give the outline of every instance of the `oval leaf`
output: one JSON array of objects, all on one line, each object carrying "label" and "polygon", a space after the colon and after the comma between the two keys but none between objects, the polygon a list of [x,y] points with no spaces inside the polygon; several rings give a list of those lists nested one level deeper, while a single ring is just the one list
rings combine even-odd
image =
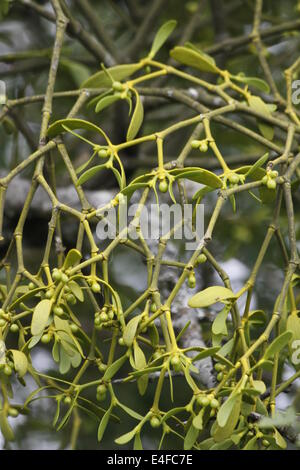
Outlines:
[{"label": "oval leaf", "polygon": [[207,170],[199,168],[185,168],[187,169],[177,171],[175,170],[170,172],[176,179],[180,178],[184,178],[209,186],[213,188],[222,188],[222,181],[218,176],[211,172]]},{"label": "oval leaf", "polygon": [[79,186],[83,184],[87,181],[89,180],[96,174],[103,169],[105,169],[107,168],[106,164],[101,164],[89,169],[90,170],[85,171],[80,177],[77,182],[78,187]]},{"label": "oval leaf", "polygon": [[99,133],[103,137],[104,137],[107,143],[109,143],[109,139],[101,128],[90,122],[81,119],[75,118],[67,118],[65,119],[59,120],[50,125],[48,129],[47,134],[49,138],[53,138],[62,133],[67,132],[66,127],[72,130],[81,129],[85,130]]},{"label": "oval leaf", "polygon": [[127,355],[125,354],[118,359],[107,368],[103,377],[104,382],[105,381],[109,380],[115,375],[125,362],[127,358]]},{"label": "oval leaf", "polygon": [[236,404],[240,398],[241,397],[237,394],[233,394],[223,403],[218,412],[217,417],[217,421],[220,427],[222,427],[226,426],[228,420]]},{"label": "oval leaf", "polygon": [[185,65],[193,67],[201,71],[206,72],[218,73],[220,69],[206,57],[206,54],[202,54],[197,51],[187,47],[178,46],[171,50],[170,54],[172,58],[181,63]]},{"label": "oval leaf", "polygon": [[82,290],[80,286],[74,281],[70,281],[68,284],[69,287],[71,291],[77,299],[81,302],[85,301],[84,300],[84,295]]},{"label": "oval leaf", "polygon": [[22,352],[18,350],[14,350],[14,348],[11,352],[13,356],[13,360],[14,362],[15,368],[19,376],[22,377],[26,374],[28,367],[28,361],[26,355]]},{"label": "oval leaf", "polygon": [[[139,63],[135,63],[131,64],[118,65],[107,69],[107,70],[113,79],[117,81],[121,81],[125,78],[129,77],[143,66]],[[111,81],[106,73],[102,70],[89,77],[88,79],[81,84],[81,88],[106,88],[111,87]]]},{"label": "oval leaf", "polygon": [[184,450],[190,450],[194,445],[198,437],[199,433],[199,429],[195,428],[192,423],[185,437],[184,442]]},{"label": "oval leaf", "polygon": [[289,343],[293,336],[293,333],[290,331],[286,331],[273,340],[274,341],[269,345],[264,354],[264,360],[271,358],[282,349]]},{"label": "oval leaf", "polygon": [[217,335],[221,334],[225,336],[228,334],[226,323],[226,320],[229,312],[227,307],[225,307],[222,311],[218,313],[212,325],[212,330],[213,334]]},{"label": "oval leaf", "polygon": [[153,58],[162,46],[166,41],[173,31],[177,24],[177,21],[173,20],[169,20],[162,25],[156,34],[153,41],[150,53],[149,54],[149,58]]},{"label": "oval leaf", "polygon": [[287,329],[291,331],[293,336],[292,339],[295,340],[300,340],[300,318],[294,313],[293,313],[288,317],[287,322]]},{"label": "oval leaf", "polygon": [[255,172],[256,170],[264,165],[268,159],[269,155],[269,152],[268,152],[263,155],[263,156],[258,159],[256,163],[252,166],[250,168],[246,174],[245,176],[249,176]]},{"label": "oval leaf", "polygon": [[137,329],[141,316],[139,315],[130,320],[126,326],[124,330],[123,337],[124,342],[127,346],[131,346],[133,343]]},{"label": "oval leaf", "polygon": [[[271,111],[267,105],[260,97],[251,95],[248,99],[248,101],[249,107],[265,116],[266,117],[272,117]],[[258,126],[263,136],[269,140],[272,140],[274,135],[274,128],[270,125],[263,122],[259,121]]]},{"label": "oval leaf", "polygon": [[0,429],[3,436],[7,441],[11,441],[15,440],[13,431],[8,421],[6,414],[2,411],[0,411]]},{"label": "oval leaf", "polygon": [[270,88],[268,84],[265,80],[255,77],[250,77],[242,76],[236,75],[238,76],[231,76],[232,79],[239,82],[244,83],[250,86],[258,89],[263,92],[268,93],[270,92]]},{"label": "oval leaf", "polygon": [[140,433],[135,434],[134,445],[133,449],[136,450],[143,450],[142,442],[141,440]]},{"label": "oval leaf", "polygon": [[188,305],[193,308],[206,307],[218,302],[222,302],[222,301],[235,298],[235,294],[229,289],[222,286],[214,286],[206,289],[196,294],[189,300]]},{"label": "oval leaf", "polygon": [[[226,424],[224,427],[217,425],[213,436],[215,441],[219,442],[223,441],[231,436],[238,422],[240,416],[241,406],[241,395],[236,395],[237,399],[235,400],[234,405],[231,409],[230,415],[227,417]],[[222,406],[219,411],[220,412]],[[224,414],[225,416],[225,411]]]},{"label": "oval leaf", "polygon": [[147,364],[144,353],[138,344],[136,340],[134,343],[134,360],[136,368],[136,369],[141,370],[145,368]]},{"label": "oval leaf", "polygon": [[203,429],[203,418],[204,408],[202,408],[198,415],[193,419],[193,425],[196,429],[201,430]]},{"label": "oval leaf", "polygon": [[148,185],[145,183],[133,183],[135,184],[130,184],[125,188],[122,190],[122,194],[127,197],[128,201],[128,203],[135,191],[146,187]]},{"label": "oval leaf", "polygon": [[133,430],[123,435],[115,440],[115,444],[116,443],[120,445],[123,445],[127,443],[132,440],[135,436],[137,432],[136,428],[133,429]]},{"label": "oval leaf", "polygon": [[187,42],[183,45],[186,47],[195,51],[202,56],[204,56],[207,60],[208,61],[212,64],[216,66],[216,63],[214,58],[203,51],[193,44],[189,42]]},{"label": "oval leaf", "polygon": [[39,302],[35,308],[33,314],[31,325],[31,332],[33,336],[41,334],[46,326],[51,312],[52,305],[52,301],[48,299],[44,299]]},{"label": "oval leaf", "polygon": [[79,250],[75,249],[71,249],[67,254],[63,265],[63,269],[67,269],[71,267],[78,265],[82,257],[82,255]]},{"label": "oval leaf", "polygon": [[109,95],[99,100],[96,106],[95,111],[97,113],[98,113],[104,109],[120,99],[119,96],[113,95]]},{"label": "oval leaf", "polygon": [[98,430],[98,441],[100,442],[102,439],[105,431],[108,424],[112,409],[110,407],[103,416],[99,425]]}]

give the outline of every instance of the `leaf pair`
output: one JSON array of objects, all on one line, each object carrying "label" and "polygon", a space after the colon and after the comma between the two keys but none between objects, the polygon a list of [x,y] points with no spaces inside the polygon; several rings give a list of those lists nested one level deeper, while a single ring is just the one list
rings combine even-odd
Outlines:
[{"label": "leaf pair", "polygon": [[[216,175],[214,173],[204,169],[196,167],[187,167],[189,168],[169,170],[168,173],[175,181],[181,179],[185,179],[210,186],[211,190],[223,187],[222,186],[222,180]],[[121,193],[130,200],[135,191],[142,189],[149,185],[156,177],[155,173],[152,172],[138,177],[133,180]],[[171,198],[174,199],[174,195],[172,194],[171,183],[169,185],[169,190]]]},{"label": "leaf pair", "polygon": [[[102,70],[98,72],[91,76],[81,84],[81,88],[106,88],[110,87],[112,83],[111,78],[116,81],[121,81],[129,77],[139,70],[143,67],[143,63],[139,63],[127,64],[118,65],[107,69],[107,71]],[[156,34],[152,44],[151,50],[148,57],[152,59],[154,57],[173,31],[176,26],[177,22],[174,20],[170,20],[162,25]]]},{"label": "leaf pair", "polygon": [[121,191],[124,186],[125,182],[123,172],[123,170],[121,175],[118,170],[114,167],[113,168],[112,164],[107,162],[108,163],[97,165],[84,172],[80,177],[77,182],[77,185],[81,185],[83,184],[92,178],[98,173],[103,170],[108,169],[112,171],[118,183],[120,189]]},{"label": "leaf pair", "polygon": [[[144,115],[144,110],[142,102],[139,94],[135,89],[131,89],[135,96],[135,107],[129,126],[126,137],[127,141],[133,140],[139,131],[143,121]],[[114,94],[112,95],[105,96],[98,101],[95,110],[96,113],[98,113],[110,106],[121,99],[120,96]],[[129,115],[131,112],[131,100],[128,96],[127,100],[129,101],[130,108]]]}]

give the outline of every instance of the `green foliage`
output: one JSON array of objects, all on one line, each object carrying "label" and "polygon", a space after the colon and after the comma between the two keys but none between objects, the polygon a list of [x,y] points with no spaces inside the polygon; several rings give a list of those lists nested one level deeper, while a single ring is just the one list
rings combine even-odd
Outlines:
[{"label": "green foliage", "polygon": [[[266,80],[222,69],[211,55],[189,42],[171,48],[170,57],[179,63],[179,67],[153,59],[166,44],[176,25],[176,20],[168,20],[157,32],[150,47],[138,62],[106,66],[86,79],[86,69],[61,56],[61,40],[56,41],[45,95],[39,148],[0,179],[0,229],[3,224],[6,188],[28,166],[34,166],[31,189],[22,209],[13,240],[1,260],[0,311],[0,429],[6,441],[15,439],[8,418],[28,411],[31,404],[47,396],[57,404],[52,426],[58,431],[69,425],[77,437],[78,414],[85,413],[97,420],[99,444],[105,438],[108,426],[120,421],[119,415],[125,414],[135,422],[114,442],[120,446],[131,445],[136,449],[143,449],[143,435],[148,424],[161,435],[160,448],[168,436],[176,437],[183,449],[285,449],[287,444],[281,432],[287,421],[277,418],[275,397],[297,379],[299,370],[293,360],[293,340],[300,340],[299,311],[299,259],[297,250],[292,189],[299,184],[299,116],[290,99],[276,98],[280,114],[274,105],[273,87],[266,72]],[[237,292],[231,288],[230,279],[208,248],[218,226],[219,217],[225,206],[235,222],[240,214],[241,194],[258,207],[267,207],[262,223],[269,226],[257,256],[253,255],[252,272]],[[157,253],[148,245],[140,228],[141,209],[149,202],[153,191],[158,207],[164,200],[161,193],[176,203],[206,204],[208,221],[206,232],[187,261],[178,250],[174,260],[164,259],[164,251],[172,236],[172,230],[160,241]],[[37,186],[43,187],[51,203],[51,217],[42,260],[34,272],[24,264],[23,231]],[[147,288],[130,302],[114,282],[110,262],[121,245],[139,255],[146,265]],[[284,281],[271,309],[252,301],[257,288],[257,276],[265,262],[274,235],[284,267]],[[95,238],[95,223],[104,218],[106,208],[120,208],[126,195],[127,201],[134,195],[139,197],[139,203],[132,222],[107,245]],[[200,308],[206,316],[206,345],[183,346],[191,330],[191,319],[176,332],[174,317],[174,298],[185,289],[185,281],[190,289],[198,289],[181,308],[196,316]],[[245,138],[255,140],[260,146],[251,162],[241,157],[234,165],[225,153],[215,125],[231,127]],[[104,169],[116,180],[114,197],[101,209],[90,206],[82,186],[92,180],[96,184]],[[188,108],[189,114],[175,114],[169,123],[148,123],[149,106],[144,97],[171,99]],[[56,181],[58,165],[65,165],[82,208],[72,207],[58,199]],[[83,82],[76,92],[53,94],[59,57],[65,68]],[[124,150],[134,150],[129,156],[138,166],[137,150],[148,146],[156,159],[144,171],[126,172]],[[133,382],[140,396],[150,397],[144,412],[130,407],[119,398],[120,381],[122,388]],[[41,346],[51,352],[55,369],[51,375],[44,374],[32,365],[31,351]],[[129,110],[120,142],[107,124],[108,114],[124,103]],[[66,118],[49,120],[48,110],[55,105],[54,97],[64,98],[76,95],[76,104]],[[13,399],[16,378],[24,387],[29,374],[38,385],[23,404],[15,405]],[[165,299],[160,275],[164,264],[179,271],[178,280]],[[64,215],[71,217],[77,228],[75,248],[63,249]],[[198,273],[208,264],[220,277],[220,282],[199,290]],[[77,169],[67,146],[80,142],[90,153]],[[175,161],[167,161],[167,146],[179,133],[181,146]],[[203,360],[210,361],[214,386],[202,382]],[[294,367],[295,373],[290,380],[279,382],[285,364]],[[183,384],[188,391],[179,407],[175,402],[178,388]],[[93,324],[88,326],[82,317],[82,308],[93,312]],[[192,198],[187,190],[191,181],[200,185]],[[8,13],[8,2],[0,2],[0,16]],[[64,36],[63,22],[58,22],[56,39]],[[197,90],[189,90],[192,85],[204,92],[205,106]],[[191,152],[196,155],[193,164],[186,163]],[[138,240],[129,238],[137,226]],[[3,109],[3,121],[13,105]],[[58,20],[65,13],[54,8]],[[194,131],[187,138],[185,132],[191,126]],[[286,76],[288,85],[292,69],[287,69]],[[206,152],[210,170],[203,164]],[[271,208],[274,215],[270,221],[266,218]],[[75,117],[80,113],[89,116],[84,119]],[[216,312],[218,302],[224,307]],[[195,233],[192,219],[189,228]],[[250,128],[255,122],[258,132]],[[153,378],[154,389],[148,385]]]}]

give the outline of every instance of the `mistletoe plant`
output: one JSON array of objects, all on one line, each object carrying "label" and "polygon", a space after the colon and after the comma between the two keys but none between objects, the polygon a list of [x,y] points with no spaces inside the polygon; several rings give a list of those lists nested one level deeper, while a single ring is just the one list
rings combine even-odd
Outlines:
[{"label": "mistletoe plant", "polygon": [[[293,193],[299,182],[300,155],[297,151],[300,131],[299,113],[294,109],[289,90],[291,76],[299,61],[286,71],[287,99],[271,100],[269,73],[266,80],[231,73],[217,64],[213,57],[189,42],[170,49],[172,61],[160,62],[156,57],[174,30],[176,21],[168,21],[158,30],[149,53],[137,62],[105,67],[86,79],[75,93],[78,99],[67,116],[50,123],[57,70],[65,32],[74,22],[63,2],[52,0],[56,23],[56,36],[43,108],[39,148],[0,179],[0,225],[2,230],[6,191],[12,180],[27,168],[34,166],[32,182],[11,241],[0,265],[5,280],[0,287],[0,376],[1,382],[0,429],[7,442],[15,438],[8,417],[29,413],[32,402],[47,397],[57,403],[52,425],[59,431],[71,421],[76,426],[79,412],[93,415],[99,421],[98,440],[100,444],[110,422],[119,422],[119,410],[136,420],[136,425],[115,440],[121,446],[132,442],[134,449],[142,449],[143,431],[147,424],[160,430],[160,449],[167,435],[172,434],[182,440],[183,449],[285,449],[287,444],[280,425],[276,424],[276,397],[300,376],[300,369],[292,360],[294,340],[300,340],[299,295],[299,258],[296,244]],[[228,277],[208,247],[223,209],[229,200],[234,211],[241,194],[247,194],[257,205],[268,204],[274,212],[249,277],[240,291],[233,291]],[[141,211],[153,193],[159,206],[163,193],[168,193],[172,202],[185,203],[185,186],[190,180],[202,185],[192,198],[194,209],[213,194],[216,201],[203,237],[197,239],[197,245],[186,264],[178,258],[169,261],[163,256],[172,236],[172,231],[160,238],[156,255],[146,241],[140,228]],[[206,346],[181,347],[181,337],[189,335],[189,324],[176,334],[172,317],[173,301],[187,281],[189,288],[195,288],[200,265],[208,263],[220,277],[220,282],[190,296],[188,308],[209,310],[216,304],[222,306],[212,321]],[[37,187],[43,188],[53,205],[42,262],[35,273],[25,267],[23,253],[23,230]],[[125,309],[121,293],[112,285],[109,261],[119,244],[137,253],[146,262],[148,281],[147,289]],[[278,257],[282,255],[285,271],[281,289],[270,312],[252,306],[257,277],[273,238],[277,240]],[[213,122],[222,124],[262,144],[267,153],[257,155],[253,164],[231,167],[214,136]],[[176,101],[191,109],[194,115],[184,120],[177,116],[169,127],[155,129],[152,133],[140,132],[146,117],[143,104],[145,95]],[[129,199],[139,193],[139,204],[132,221],[105,246],[94,237],[93,228],[109,207],[118,207],[125,196]],[[121,101],[128,104],[128,128],[125,142],[115,143],[99,125],[103,110]],[[103,208],[93,208],[87,201],[84,185],[104,170],[109,170],[118,185],[114,198]],[[158,158],[151,170],[133,178],[125,174],[122,153],[124,149],[141,147],[145,144],[152,146]],[[138,394],[146,394],[150,378],[156,385],[149,410],[143,415],[119,399],[115,384],[136,382]],[[54,149],[68,173],[81,203],[81,211],[58,200],[56,189]],[[57,366],[57,373],[49,376],[32,366],[31,353],[42,344],[50,351]],[[165,160],[165,143],[185,127],[194,129],[177,158],[173,163]],[[76,245],[65,253],[57,248],[57,239],[62,239],[63,214],[73,218],[78,227]],[[169,264],[180,272],[178,281],[166,299],[161,294],[160,267]],[[67,148],[70,140],[82,140],[89,154],[86,161],[76,169]],[[25,387],[28,374],[35,380],[36,387],[23,403],[16,403],[14,396],[15,379]],[[198,364],[210,357],[214,368],[215,385],[207,388],[202,384]],[[187,384],[189,391],[182,406],[173,406],[174,375]],[[212,110],[188,92],[191,85],[217,99]],[[1,119],[5,120],[14,107],[35,101],[35,97],[8,101],[2,110]],[[82,322],[80,304],[93,309],[93,328],[90,332]],[[259,30],[262,2],[257,0],[252,37],[260,41]],[[284,364],[289,364],[296,370],[289,379],[279,383],[279,372]],[[214,172],[201,167],[202,154],[217,161],[218,170]],[[198,165],[187,166],[185,162],[191,149],[199,151]],[[95,117],[89,121],[76,117],[86,104]],[[288,237],[283,237],[280,216],[284,212],[287,219]],[[257,128],[253,130],[242,123],[243,117],[254,118]],[[45,161],[52,158],[52,174],[45,176]],[[170,396],[168,409],[161,405],[162,393]],[[145,83],[165,83],[165,87],[143,87]],[[90,382],[86,377],[91,368],[95,378]],[[136,241],[130,239],[134,230],[139,235]],[[13,268],[14,254],[17,259],[17,270]],[[178,87],[170,88],[168,83],[179,83]],[[205,81],[207,74],[213,79]]]}]

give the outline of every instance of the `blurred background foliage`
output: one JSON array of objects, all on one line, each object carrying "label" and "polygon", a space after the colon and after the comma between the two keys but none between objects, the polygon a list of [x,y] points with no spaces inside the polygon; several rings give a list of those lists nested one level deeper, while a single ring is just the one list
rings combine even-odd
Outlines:
[{"label": "blurred background foliage", "polygon": [[[168,61],[168,50],[174,45],[189,40],[202,49],[212,51],[215,45],[229,38],[248,35],[252,28],[254,5],[253,0],[205,0],[201,1],[171,0],[88,0],[94,23],[84,7],[87,2],[79,0],[65,1],[75,23],[75,35],[66,36],[56,82],[56,92],[77,89],[86,78],[98,70],[102,61],[107,65],[136,61],[148,52],[153,37],[159,26],[172,17],[178,21],[178,27],[161,52],[161,61]],[[49,1],[37,1],[32,8],[31,2],[2,0],[0,4],[2,8],[0,27],[0,79],[5,81],[8,99],[45,93],[55,30],[54,24],[36,11],[40,8],[51,16],[53,12]],[[270,219],[271,209],[242,194],[238,199],[237,213],[233,213],[229,204],[223,212],[211,248],[233,280],[233,290],[240,288],[248,275],[265,233],[265,221]],[[8,134],[7,125],[0,126],[0,173],[6,173],[30,154],[37,143],[41,118],[41,104],[37,103],[17,108],[11,117],[13,125]],[[31,405],[32,414],[12,421],[16,434],[16,442],[8,444],[11,449],[56,449],[68,446],[71,428],[69,424],[60,434],[53,431],[51,424],[56,405],[51,400],[38,400]],[[280,92],[285,95],[284,69],[291,65],[299,55],[300,39],[300,22],[298,28],[264,39],[265,53]],[[225,129],[220,125],[214,125],[214,135],[226,160],[234,167],[252,162],[265,152],[263,146],[232,130]],[[256,292],[257,303],[269,313],[283,279],[283,265],[272,245],[259,275]],[[136,293],[143,290],[145,267],[141,262],[134,263],[120,248],[113,256],[112,264],[118,256],[118,271],[114,280],[123,296],[123,303],[128,305]],[[147,133],[171,124],[177,115],[184,119],[192,115],[192,111],[181,105],[159,99],[145,97],[144,102],[146,119],[142,132]],[[240,47],[224,50],[214,55],[218,65],[234,73],[242,72],[246,75],[264,77],[254,48],[247,43]],[[81,117],[100,125],[117,142],[124,140],[128,124],[127,111],[123,102],[98,115],[85,107]],[[32,267],[38,263],[47,232],[47,220],[35,212],[27,223],[24,240],[25,261]],[[300,18],[300,2],[293,0],[264,0],[262,29]],[[155,155],[151,154],[151,147],[145,145],[124,151],[122,156],[129,179],[155,165]],[[116,388],[121,400],[141,412],[151,406],[153,383],[143,398],[138,396],[135,383]],[[87,415],[80,414],[81,425],[78,449],[97,448],[97,422]],[[88,51],[79,40],[81,28],[106,47],[109,52],[108,58]],[[33,364],[38,363],[40,371],[55,374],[55,367],[47,348],[34,349]],[[128,415],[118,426],[111,424],[100,447],[112,449],[115,445],[112,441],[129,428]],[[185,130],[173,136],[166,146],[166,158],[172,160],[177,157],[188,134]],[[77,166],[86,159],[86,146],[75,138],[67,139],[69,152]],[[64,117],[74,102],[74,98],[55,99],[52,121]],[[209,153],[202,157],[196,149],[185,162],[215,169],[216,162]],[[106,174],[93,179],[87,187],[94,190],[114,189],[115,179]],[[199,274],[199,287],[206,287],[214,275],[209,268],[203,267]],[[157,443],[155,431],[149,427],[146,431],[145,448],[153,448]],[[58,184],[64,188],[70,183],[57,157]],[[74,232],[65,220],[64,245],[72,247]],[[18,214],[9,213],[5,228],[7,235],[11,234]],[[81,318],[88,329],[93,320],[91,313],[82,308]],[[175,401],[179,403],[186,390],[175,386]],[[183,85],[178,78],[170,77],[167,83],[168,87]],[[290,402],[293,394],[280,397],[283,410]],[[176,448],[179,444],[171,437],[172,441],[166,441],[164,448]],[[205,338],[205,316],[198,319]],[[16,384],[20,399],[26,398],[24,390]],[[254,119],[246,121],[249,128],[256,129]],[[298,212],[296,221],[298,237],[300,229]],[[156,86],[165,86],[165,82],[159,79]],[[22,175],[31,177],[31,168]],[[274,139],[275,143],[281,136],[279,130]],[[208,96],[203,96],[203,100],[213,100]],[[162,400],[169,400],[168,393]],[[211,208],[207,202],[206,211]],[[144,22],[149,17],[150,24]],[[286,226],[284,219],[280,225]],[[1,250],[3,255],[6,245]]]}]

